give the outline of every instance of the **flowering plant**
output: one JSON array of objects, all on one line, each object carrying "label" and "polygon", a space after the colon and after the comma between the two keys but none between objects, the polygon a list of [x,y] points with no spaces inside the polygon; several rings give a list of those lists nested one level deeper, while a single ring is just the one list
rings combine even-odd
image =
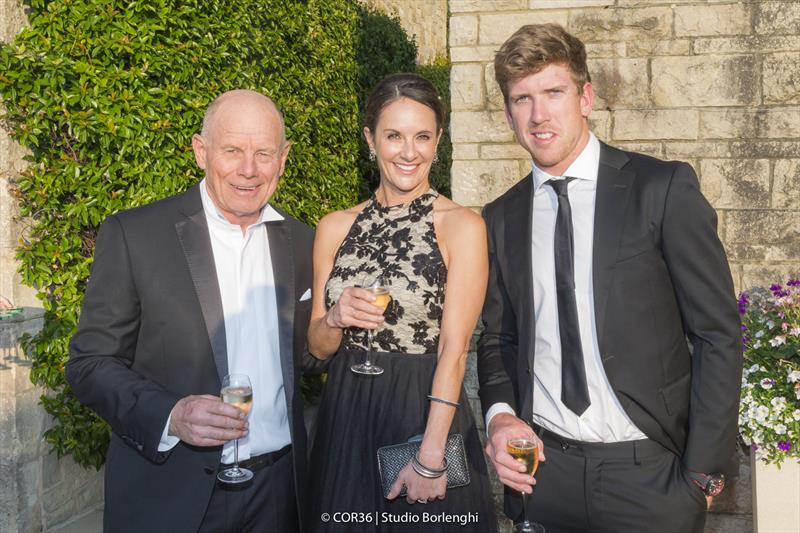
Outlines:
[{"label": "flowering plant", "polygon": [[771,286],[769,291],[757,290],[740,294],[739,307],[743,323],[744,365],[739,413],[739,428],[742,439],[750,446],[756,458],[766,462],[778,464],[789,458],[800,458],[800,280],[792,279],[784,286],[776,284]]}]

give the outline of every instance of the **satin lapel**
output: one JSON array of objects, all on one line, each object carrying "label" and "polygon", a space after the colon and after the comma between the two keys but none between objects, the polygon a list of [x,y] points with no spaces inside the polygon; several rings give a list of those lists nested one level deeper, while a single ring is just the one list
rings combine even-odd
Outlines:
[{"label": "satin lapel", "polygon": [[[532,385],[534,358],[535,320],[532,278],[531,236],[532,228],[532,175],[530,174],[519,183],[517,191],[509,200],[505,210],[504,227],[504,247],[503,252],[508,265],[509,274],[507,279],[519,281],[516,307],[519,339],[518,350],[526,350],[528,376],[532,379],[523,393],[523,410],[529,409],[532,404]],[[529,419],[529,413],[523,411],[522,415]]]},{"label": "satin lapel", "polygon": [[220,380],[228,373],[227,350],[222,301],[213,256],[207,223],[199,198],[198,190],[198,202],[199,210],[192,213],[185,213],[188,217],[176,223],[176,229],[191,275],[200,304],[203,317]]},{"label": "satin lapel", "polygon": [[[291,235],[286,222],[276,221],[266,223],[275,288],[278,317],[280,357],[284,387],[288,409],[292,413],[292,399],[294,392],[294,358],[293,335],[295,304],[294,269]],[[293,423],[293,417],[289,416],[290,427]]]},{"label": "satin lapel", "polygon": [[605,311],[613,269],[623,233],[626,208],[630,195],[631,187],[635,176],[632,172],[620,170],[629,160],[625,153],[601,143],[601,148],[595,205],[593,249],[593,285],[596,325],[600,349],[603,353],[603,337],[605,318]]}]

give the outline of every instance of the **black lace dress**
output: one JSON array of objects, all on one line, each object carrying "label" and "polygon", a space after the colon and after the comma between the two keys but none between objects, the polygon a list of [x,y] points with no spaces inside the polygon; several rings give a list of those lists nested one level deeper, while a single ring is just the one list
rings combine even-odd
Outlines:
[{"label": "black lace dress", "polygon": [[[379,447],[407,442],[408,438],[424,432],[429,406],[428,400],[436,364],[447,273],[436,239],[433,222],[433,202],[439,194],[430,190],[408,204],[384,208],[373,197],[356,219],[335,257],[334,265],[326,286],[326,304],[332,307],[346,287],[357,285],[365,275],[382,273],[391,279],[392,300],[385,314],[385,323],[374,333],[372,361],[386,371],[377,377],[351,373],[350,366],[364,361],[366,333],[357,327],[345,330],[341,349],[332,359],[316,422],[311,460],[312,513],[309,522],[311,531],[472,531],[484,533],[497,530],[486,464],[471,410],[463,389],[450,432],[463,434],[472,482],[467,486],[448,490],[444,500],[423,504],[408,505],[403,497],[390,501],[383,498],[377,466],[376,452]],[[352,519],[338,513],[355,513]]]}]

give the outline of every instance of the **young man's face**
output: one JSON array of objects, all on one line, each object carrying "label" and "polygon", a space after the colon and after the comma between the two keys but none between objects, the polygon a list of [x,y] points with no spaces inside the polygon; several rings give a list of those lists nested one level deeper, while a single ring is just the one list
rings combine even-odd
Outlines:
[{"label": "young man's face", "polygon": [[567,65],[551,64],[540,71],[509,83],[506,105],[506,117],[510,127],[514,130],[518,143],[530,153],[536,165],[542,170],[553,176],[560,176],[578,156],[588,141],[588,126],[587,119],[592,109],[593,91],[591,83],[585,83],[580,94]]}]

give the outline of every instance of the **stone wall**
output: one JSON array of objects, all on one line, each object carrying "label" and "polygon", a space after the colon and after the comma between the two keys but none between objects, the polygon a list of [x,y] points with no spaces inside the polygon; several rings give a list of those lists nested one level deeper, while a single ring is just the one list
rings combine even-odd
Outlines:
[{"label": "stone wall", "polygon": [[[0,321],[0,481],[0,533],[31,533],[47,530],[102,505],[102,474],[82,468],[69,459],[58,459],[42,437],[51,422],[38,402],[43,390],[29,382],[30,363],[17,342],[23,333],[33,334],[42,327],[42,310],[33,289],[22,285],[15,260],[15,252],[20,234],[25,232],[25,222],[17,219],[18,209],[11,186],[16,175],[27,164],[22,159],[25,152],[0,129],[0,293],[25,309],[24,313],[11,320]],[[27,20],[20,0],[0,0],[0,41],[9,42],[25,25]]]},{"label": "stone wall", "polygon": [[493,77],[492,57],[503,41],[524,23],[560,23],[587,43],[596,98],[590,124],[600,139],[614,145],[668,159],[688,160],[699,174],[702,190],[719,214],[719,231],[727,251],[738,290],[776,282],[800,274],[800,15],[799,1],[663,0],[450,0],[449,38],[452,72],[453,197],[458,202],[478,209],[530,171],[529,156],[516,143],[504,120],[502,97]]},{"label": "stone wall", "polygon": [[[453,157],[452,186],[454,201],[478,209],[505,191],[530,171],[530,155],[517,145],[505,121],[502,96],[494,80],[492,61],[497,48],[522,24],[557,22],[585,41],[597,100],[589,122],[599,138],[613,145],[663,158],[689,161],[697,171],[703,191],[719,214],[719,232],[728,253],[737,290],[776,282],[800,275],[800,1],[662,0],[449,0],[449,24]],[[707,532],[753,531],[749,460],[742,455],[740,482],[715,501],[706,528]],[[471,369],[466,382],[473,398],[476,385]]]},{"label": "stone wall", "polygon": [[447,0],[358,0],[363,4],[368,5],[388,14],[398,17],[402,26],[409,35],[414,37],[418,47],[418,62],[424,64],[430,64],[435,58],[447,55],[447,19],[448,11]]}]

